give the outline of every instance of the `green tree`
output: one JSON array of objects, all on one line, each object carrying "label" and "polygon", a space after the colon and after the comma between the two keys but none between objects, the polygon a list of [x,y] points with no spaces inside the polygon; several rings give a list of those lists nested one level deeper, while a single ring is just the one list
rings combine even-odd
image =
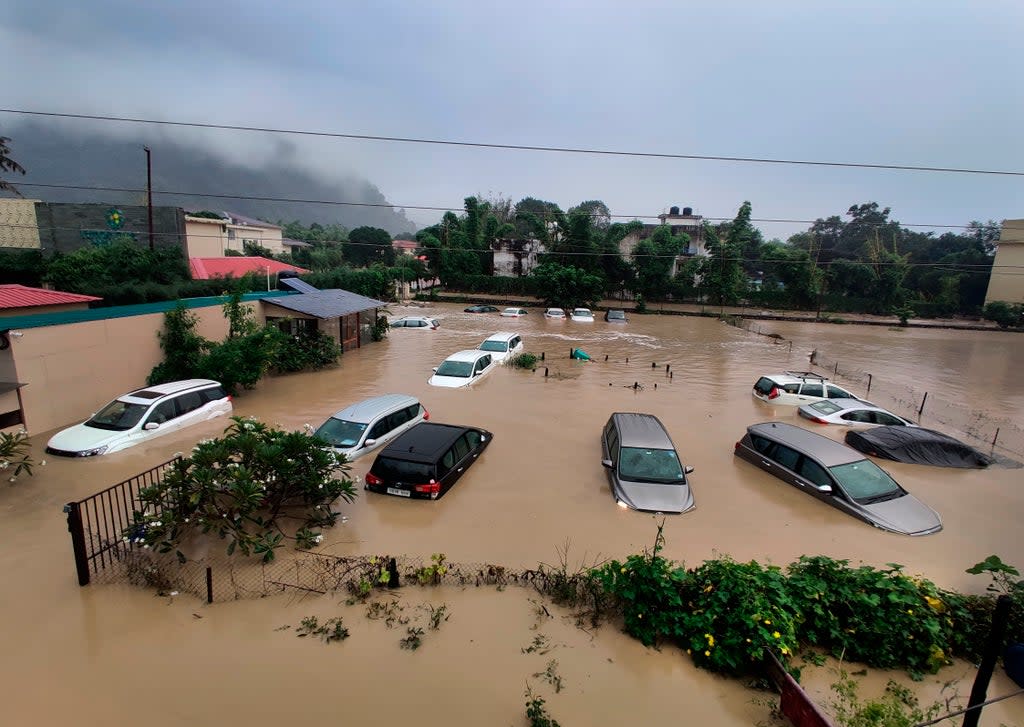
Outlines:
[{"label": "green tree", "polygon": [[532,237],[545,241],[547,225],[555,221],[555,215],[562,212],[559,206],[555,203],[530,197],[525,197],[514,206],[514,221],[517,237]]},{"label": "green tree", "polygon": [[164,352],[164,360],[152,369],[147,379],[147,384],[152,385],[191,378],[195,377],[204,350],[209,342],[194,331],[199,320],[180,300],[175,308],[164,313],[164,329],[157,333],[161,348]]},{"label": "green tree", "polygon": [[808,309],[815,305],[824,276],[814,263],[807,251],[793,248],[786,245],[770,243],[763,246],[761,257],[764,264],[766,279],[779,282],[785,292],[788,303],[794,307]]},{"label": "green tree", "polygon": [[342,244],[343,253],[347,261],[355,267],[366,267],[375,263],[382,263],[387,266],[394,265],[395,252],[391,242],[391,236],[387,231],[380,228],[364,226],[353,229],[348,235],[348,240]]},{"label": "green tree", "polygon": [[636,291],[648,299],[659,299],[664,297],[668,290],[676,257],[689,246],[689,237],[685,235],[673,235],[669,225],[659,225],[649,238],[640,241],[634,249],[632,255],[636,279]]},{"label": "green tree", "polygon": [[562,266],[557,263],[548,262],[537,266],[532,273],[536,286],[538,296],[544,299],[548,305],[568,309],[581,305],[595,305],[603,293],[604,282],[601,277],[577,267]]},{"label": "green tree", "polygon": [[[0,136],[0,172],[17,173],[25,175],[26,171],[20,164],[9,156],[10,150],[7,143],[11,141],[10,137]],[[12,184],[0,177],[0,192],[9,192],[19,197],[22,197],[20,191]]]},{"label": "green tree", "polygon": [[705,223],[705,247],[708,253],[707,257],[702,260],[701,271],[701,289],[705,292],[712,303],[718,305],[729,305],[737,303],[745,291],[745,277],[740,261],[740,251],[726,238],[721,238],[713,226]]},{"label": "green tree", "polygon": [[592,226],[598,230],[603,232],[609,228],[611,224],[611,215],[610,210],[604,202],[599,200],[587,200],[572,208],[568,212],[581,212],[586,214],[590,217]]}]

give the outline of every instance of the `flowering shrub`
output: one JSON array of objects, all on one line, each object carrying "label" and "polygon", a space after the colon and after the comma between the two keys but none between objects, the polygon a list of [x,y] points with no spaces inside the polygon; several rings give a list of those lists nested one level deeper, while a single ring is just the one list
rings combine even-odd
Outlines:
[{"label": "flowering shrub", "polygon": [[[32,475],[32,467],[36,464],[29,455],[30,444],[26,430],[22,430],[12,434],[0,431],[0,468],[12,483],[23,472]],[[13,472],[8,472],[13,465]]]},{"label": "flowering shrub", "polygon": [[[340,514],[331,507],[340,498],[351,503],[357,494],[351,479],[336,476],[336,472],[348,473],[343,459],[323,441],[304,432],[286,432],[251,419],[235,417],[222,438],[203,441],[160,482],[139,492],[146,511],[135,513],[134,522],[123,534],[126,539],[161,552],[176,551],[180,561],[186,560],[179,545],[194,532],[211,533],[228,541],[227,552],[261,556],[265,562],[273,560],[275,550],[283,545],[286,539],[294,541],[298,547],[311,547],[319,543],[323,535],[314,529],[333,525]],[[280,523],[287,519],[303,523],[293,535],[286,532]]]}]

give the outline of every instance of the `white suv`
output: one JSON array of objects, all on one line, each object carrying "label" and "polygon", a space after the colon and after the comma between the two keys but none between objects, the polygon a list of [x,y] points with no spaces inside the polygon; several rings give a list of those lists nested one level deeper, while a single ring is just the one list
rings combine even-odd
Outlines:
[{"label": "white suv", "polygon": [[860,399],[853,394],[830,382],[827,378],[812,372],[787,371],[781,374],[770,374],[761,376],[753,386],[752,393],[754,397],[771,404],[788,405],[800,405],[831,398]]}]

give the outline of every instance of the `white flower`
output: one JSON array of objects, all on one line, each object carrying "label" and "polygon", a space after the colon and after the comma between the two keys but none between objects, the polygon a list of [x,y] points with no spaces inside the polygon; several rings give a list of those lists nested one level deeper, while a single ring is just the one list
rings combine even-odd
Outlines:
[{"label": "white flower", "polygon": [[144,549],[149,549],[150,547],[150,545],[148,544],[143,545]]},{"label": "white flower", "polygon": [[129,542],[129,538],[126,536],[125,535],[122,539],[123,542],[127,543]]},{"label": "white flower", "polygon": [[16,480],[16,478],[14,477],[10,477],[9,480],[11,482],[15,482]]},{"label": "white flower", "polygon": [[10,462],[6,460],[3,460],[0,464],[0,469],[6,469],[10,466]]},{"label": "white flower", "polygon": [[170,596],[176,596],[180,593],[177,591],[172,591],[171,593],[170,591]]},{"label": "white flower", "polygon": [[45,466],[47,463],[45,459],[42,459],[40,463],[41,466]]},{"label": "white flower", "polygon": [[187,523],[189,522],[189,518],[185,517],[187,518],[184,518],[184,522]]}]

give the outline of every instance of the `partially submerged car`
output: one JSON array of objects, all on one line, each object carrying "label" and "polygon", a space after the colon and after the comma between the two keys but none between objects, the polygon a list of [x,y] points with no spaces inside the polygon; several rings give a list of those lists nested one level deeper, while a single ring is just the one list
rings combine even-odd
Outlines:
[{"label": "partially submerged car", "polygon": [[744,436],[735,445],[734,454],[818,499],[838,509],[881,529],[897,533],[916,536],[934,533],[942,529],[941,519],[936,512],[905,490],[883,470],[854,449],[831,439],[796,426],[780,422],[767,422],[749,426]]},{"label": "partially submerged car", "polygon": [[409,316],[397,319],[389,323],[389,328],[411,328],[421,330],[437,330],[439,323],[437,319],[418,316]]},{"label": "partially submerged car", "polygon": [[622,323],[627,323],[627,318],[624,310],[616,309],[610,309],[605,311],[604,318],[605,322]]},{"label": "partially submerged car", "polygon": [[803,405],[798,408],[798,413],[801,417],[820,424],[832,424],[848,426],[902,426],[917,427],[915,423],[865,401],[854,399],[824,399],[819,401]]},{"label": "partially submerged car", "polygon": [[577,322],[594,322],[594,317],[592,311],[587,308],[579,307],[573,309],[570,316],[570,320]]},{"label": "partially submerged car", "polygon": [[482,428],[423,422],[408,430],[381,451],[365,477],[365,489],[406,498],[422,497],[436,500],[445,494],[475,461],[489,444],[494,435]]},{"label": "partially submerged car", "polygon": [[792,405],[799,405],[827,398],[837,398],[854,399],[858,398],[846,390],[832,383],[825,377],[812,372],[794,371],[787,371],[781,374],[767,374],[760,377],[753,386],[752,393],[754,397],[771,404]]},{"label": "partially submerged car", "polygon": [[496,367],[492,353],[476,349],[460,351],[450,356],[433,370],[433,374],[428,380],[428,384],[435,386],[449,388],[457,388],[471,385],[484,375]]},{"label": "partially submerged car", "polygon": [[464,312],[473,313],[487,313],[498,312],[498,308],[494,306],[490,305],[474,305],[464,309]]},{"label": "partially submerged car", "polygon": [[367,399],[340,410],[329,418],[314,432],[337,452],[351,461],[376,449],[420,422],[429,419],[429,413],[415,397],[401,394],[388,394]]},{"label": "partially submerged car", "polygon": [[851,431],[846,433],[845,442],[859,451],[869,455],[907,463],[959,468],[984,468],[994,463],[993,458],[950,436],[933,430],[918,427],[910,428],[894,426],[883,426],[864,431]]},{"label": "partially submerged car", "polygon": [[528,311],[524,308],[514,307],[508,307],[503,310],[500,315],[503,317],[520,317],[528,315]]},{"label": "partially submerged car", "polygon": [[124,394],[105,406],[87,420],[57,433],[48,442],[46,452],[56,456],[87,457],[108,454],[231,412],[233,408],[231,399],[219,382],[205,379],[190,379],[151,386]]},{"label": "partially submerged car", "polygon": [[566,316],[564,310],[560,308],[555,307],[551,308],[547,308],[544,313],[544,318],[549,319],[561,320],[565,320]]},{"label": "partially submerged car", "polygon": [[491,353],[493,361],[497,363],[503,362],[509,357],[519,353],[523,350],[523,344],[521,336],[519,334],[508,332],[499,332],[490,336],[480,344],[479,350]]},{"label": "partially submerged car", "polygon": [[672,440],[658,418],[651,414],[618,412],[611,415],[602,432],[602,464],[606,469],[613,496],[620,507],[662,513],[683,513],[695,508],[694,499],[686,475],[693,471],[692,467],[682,465]]}]

